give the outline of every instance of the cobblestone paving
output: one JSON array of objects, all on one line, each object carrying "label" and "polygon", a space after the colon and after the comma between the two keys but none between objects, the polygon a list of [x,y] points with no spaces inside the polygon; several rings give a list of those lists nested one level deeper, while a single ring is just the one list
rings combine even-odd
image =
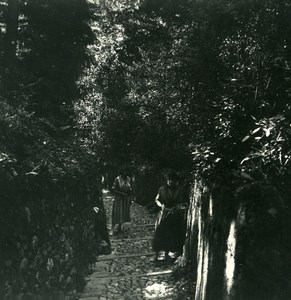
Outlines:
[{"label": "cobblestone paving", "polygon": [[[98,258],[93,271],[89,278],[81,300],[121,300],[164,299],[171,300],[186,299],[181,292],[181,282],[172,276],[175,266],[175,262],[166,262],[162,260],[157,264],[151,261],[153,254],[151,248],[151,240],[154,229],[155,215],[151,214],[143,207],[133,202],[131,209],[131,224],[125,227],[123,233],[111,236],[112,252],[110,255],[103,255]],[[108,221],[108,227],[110,227],[110,214],[112,207],[113,198],[108,194],[104,194],[104,204],[109,216]]]}]

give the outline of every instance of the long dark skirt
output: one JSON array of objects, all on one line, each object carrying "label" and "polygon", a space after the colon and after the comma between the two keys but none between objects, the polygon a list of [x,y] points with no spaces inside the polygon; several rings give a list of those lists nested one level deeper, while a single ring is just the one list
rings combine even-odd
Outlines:
[{"label": "long dark skirt", "polygon": [[98,240],[103,240],[107,243],[110,248],[111,246],[111,245],[110,241],[106,224],[106,213],[104,209],[100,209],[99,213],[97,214],[94,212],[92,213],[94,217],[94,227],[95,239]]},{"label": "long dark skirt", "polygon": [[115,196],[115,199],[113,204],[112,213],[112,224],[114,229],[114,225],[119,224],[125,223],[126,222],[130,222],[130,214],[131,200],[132,202],[131,197],[129,197]]},{"label": "long dark skirt", "polygon": [[182,252],[185,240],[186,230],[186,218],[185,209],[175,208],[167,209],[162,212],[158,218],[152,246],[153,250],[157,252],[160,251]]}]

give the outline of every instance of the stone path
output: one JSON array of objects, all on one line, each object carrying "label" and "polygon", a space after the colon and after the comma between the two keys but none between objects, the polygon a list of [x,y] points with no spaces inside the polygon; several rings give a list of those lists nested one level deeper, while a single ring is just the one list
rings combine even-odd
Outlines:
[{"label": "stone path", "polygon": [[[111,236],[112,250],[112,254],[99,256],[92,273],[89,278],[81,299],[82,300],[123,300],[160,299],[174,300],[183,299],[192,299],[185,296],[185,283],[183,286],[183,279],[177,280],[177,276],[173,276],[174,272],[176,266],[174,262],[166,262],[162,260],[157,264],[150,261],[153,257],[153,253],[151,249],[151,244],[154,228],[155,215],[151,214],[143,207],[133,202],[131,210],[132,222],[120,236]],[[111,212],[113,198],[108,194],[104,194],[104,204],[107,212]]]}]

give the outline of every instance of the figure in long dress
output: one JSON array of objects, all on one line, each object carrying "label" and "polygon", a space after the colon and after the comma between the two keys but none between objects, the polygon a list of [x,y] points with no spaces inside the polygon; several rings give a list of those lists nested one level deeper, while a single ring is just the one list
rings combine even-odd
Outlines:
[{"label": "figure in long dress", "polygon": [[128,172],[126,168],[122,168],[120,175],[116,177],[113,183],[112,190],[115,197],[112,210],[112,226],[113,234],[118,233],[122,231],[122,225],[125,223],[130,222],[130,209],[132,201],[133,191],[131,178],[128,176]]},{"label": "figure in long dress", "polygon": [[175,172],[171,172],[166,175],[166,184],[159,188],[155,201],[160,210],[157,217],[155,230],[152,247],[156,254],[154,260],[158,261],[160,252],[165,251],[165,260],[169,259],[169,252],[174,252],[176,257],[180,256],[182,254],[186,231],[186,227],[185,210],[182,208],[185,203],[185,199],[183,191],[180,185],[180,177]]}]

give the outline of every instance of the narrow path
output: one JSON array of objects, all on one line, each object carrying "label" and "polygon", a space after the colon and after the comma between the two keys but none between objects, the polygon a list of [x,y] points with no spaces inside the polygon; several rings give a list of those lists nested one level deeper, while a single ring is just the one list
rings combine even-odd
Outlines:
[{"label": "narrow path", "polygon": [[[185,299],[181,293],[181,287],[173,276],[172,277],[175,266],[173,262],[167,263],[161,260],[158,265],[149,260],[154,257],[151,248],[151,244],[154,228],[155,215],[151,214],[143,207],[133,202],[131,209],[131,217],[132,221],[127,230],[118,236],[111,236],[112,250],[112,254],[99,256],[92,273],[88,279],[87,285],[80,300],[123,300],[160,299]],[[109,216],[111,211],[113,198],[108,194],[104,194],[104,204]]]}]

